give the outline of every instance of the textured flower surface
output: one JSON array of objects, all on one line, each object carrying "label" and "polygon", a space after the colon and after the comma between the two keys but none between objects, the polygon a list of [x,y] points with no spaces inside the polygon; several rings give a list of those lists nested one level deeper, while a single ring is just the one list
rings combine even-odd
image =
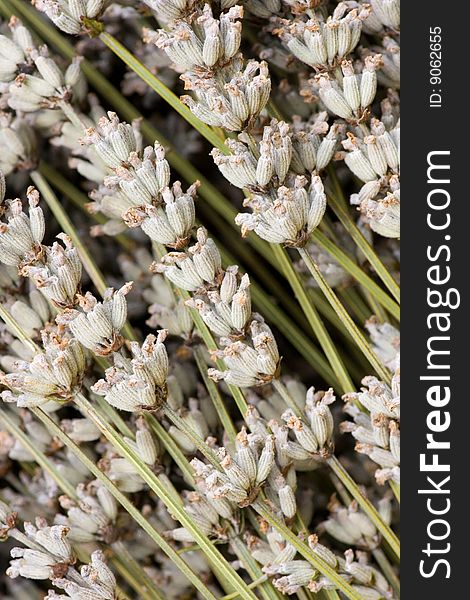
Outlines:
[{"label": "textured flower surface", "polygon": [[400,367],[399,363],[400,173],[400,16],[398,0],[144,0],[136,3],[101,0],[0,0],[0,524],[1,594],[6,600],[271,599],[324,597],[353,600],[399,600]]}]

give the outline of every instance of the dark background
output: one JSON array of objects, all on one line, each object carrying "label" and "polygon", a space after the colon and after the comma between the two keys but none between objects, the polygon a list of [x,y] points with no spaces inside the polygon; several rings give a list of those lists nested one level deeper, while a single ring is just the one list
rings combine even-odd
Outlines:
[{"label": "dark background", "polygon": [[[402,336],[403,406],[402,451],[403,495],[401,528],[402,544],[402,581],[403,598],[441,599],[455,593],[457,598],[470,598],[470,592],[466,580],[470,575],[467,540],[470,532],[469,501],[469,475],[468,384],[469,367],[467,299],[469,264],[469,169],[466,144],[468,134],[469,86],[467,41],[469,37],[468,22],[470,8],[467,3],[445,3],[429,0],[425,2],[402,2],[402,41],[404,61],[402,66],[403,168],[403,187],[406,191],[402,212],[402,279],[403,283]],[[437,246],[447,232],[450,236],[452,277],[449,286],[459,288],[461,295],[461,308],[451,311],[451,400],[448,406],[451,413],[451,428],[441,437],[451,441],[451,450],[439,454],[449,457],[451,464],[451,512],[442,517],[448,519],[452,528],[450,538],[442,542],[431,542],[437,547],[450,540],[451,550],[447,557],[452,566],[451,579],[444,579],[445,571],[441,566],[434,577],[426,580],[419,575],[419,561],[427,556],[421,553],[428,540],[426,526],[433,517],[426,511],[426,496],[419,496],[416,491],[426,483],[426,474],[419,472],[419,454],[425,451],[426,437],[426,414],[430,408],[426,401],[426,392],[429,382],[419,382],[419,376],[425,372],[428,337],[426,295],[427,244]],[[434,232],[426,226],[426,196],[431,186],[426,184],[427,154],[430,150],[451,150],[451,227],[444,232]],[[442,85],[443,105],[441,109],[429,108],[428,97],[432,87],[429,83],[429,27],[442,27]],[[435,481],[441,481],[443,473],[436,473]]]}]

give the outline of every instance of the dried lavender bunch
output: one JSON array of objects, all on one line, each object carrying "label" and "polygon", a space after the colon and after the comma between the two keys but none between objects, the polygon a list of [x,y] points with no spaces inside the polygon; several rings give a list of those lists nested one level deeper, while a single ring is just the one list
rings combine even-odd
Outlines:
[{"label": "dried lavender bunch", "polygon": [[[325,593],[355,599],[399,598],[396,500],[399,496],[399,346],[397,293],[399,220],[399,5],[393,1],[354,2],[224,1],[150,0],[137,8],[105,2],[42,1],[21,10],[24,23],[9,11],[17,0],[0,7],[0,135],[5,150],[0,160],[0,225],[0,396],[0,533],[7,553],[15,540],[4,585],[11,597],[93,599],[178,597],[216,599],[234,593],[249,600]],[[66,60],[44,47],[54,27],[69,35]],[[343,396],[348,420],[340,424],[338,394]],[[37,9],[50,19],[37,30]],[[88,94],[87,77],[99,96]],[[327,369],[315,368],[320,355]]]}]

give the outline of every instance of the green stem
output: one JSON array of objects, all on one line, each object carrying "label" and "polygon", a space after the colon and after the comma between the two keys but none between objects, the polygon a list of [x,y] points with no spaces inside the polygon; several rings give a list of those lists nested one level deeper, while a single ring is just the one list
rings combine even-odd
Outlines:
[{"label": "green stem", "polygon": [[334,292],[325,279],[320,270],[307,251],[303,248],[299,248],[298,250],[307,267],[329,302],[336,312],[338,316],[347,328],[349,333],[354,340],[358,347],[370,363],[371,365],[384,382],[390,383],[391,379],[390,373],[384,368],[367,341],[341,303]]},{"label": "green stem", "polygon": [[376,548],[372,553],[377,563],[394,590],[398,598],[400,597],[400,582],[398,577],[388,559],[385,554],[380,548]]},{"label": "green stem", "polygon": [[391,481],[390,479],[389,484],[398,503],[400,504],[400,484],[399,484],[392,480]]},{"label": "green stem", "polygon": [[213,129],[198,119],[165,84],[161,81],[150,71],[112,35],[106,32],[99,33],[100,40],[134,72],[141,79],[178,113],[196,130],[214,146],[223,152],[228,154],[228,149],[225,145],[223,139],[214,132]]},{"label": "green stem", "polygon": [[183,475],[184,480],[190,485],[194,487],[195,482],[192,470],[184,454],[174,440],[168,433],[154,415],[150,414],[146,414],[145,417],[148,424],[158,438],[162,443],[165,449],[180,469]]},{"label": "green stem", "polygon": [[[81,240],[67,214],[47,181],[39,171],[31,171],[30,177],[46,202],[57,221],[63,230],[71,239],[79,254],[81,260],[88,275],[98,291],[102,296],[107,288],[106,282],[101,272],[96,265],[91,255]],[[130,324],[127,322],[123,328],[124,335],[130,339],[136,339]]]},{"label": "green stem", "polygon": [[6,409],[0,409],[0,420],[9,432],[20,441],[21,445],[30,452],[36,462],[43,470],[49,474],[51,478],[55,481],[60,489],[68,496],[72,498],[76,497],[76,492],[73,486],[65,479],[63,477],[60,472],[55,466],[38,448],[31,440],[15,423],[7,414]]},{"label": "green stem", "polygon": [[400,317],[399,305],[386,293],[365,273],[363,269],[359,266],[341,249],[335,244],[323,233],[317,228],[312,235],[312,239],[321,247],[327,251],[354,279],[370,292],[370,294],[398,320]]},{"label": "green stem", "polygon": [[390,320],[389,319],[385,310],[381,304],[379,304],[369,291],[365,288],[361,288],[362,295],[364,296],[365,300],[369,306],[371,310],[372,314],[378,317],[381,323],[384,323]]},{"label": "green stem", "polygon": [[334,372],[339,380],[341,388],[344,393],[352,391],[355,387],[334,344],[315,307],[310,300],[303,287],[302,283],[291,262],[286,252],[280,245],[272,244],[272,250],[277,259],[282,267],[291,287],[305,314],[314,333],[317,337],[322,348]]},{"label": "green stem", "polygon": [[[48,164],[41,160],[38,170],[45,178],[49,183],[53,187],[69,199],[71,202],[95,221],[101,224],[106,223],[108,219],[99,213],[90,214],[86,209],[86,205],[90,199],[72,183],[58,171]],[[125,251],[129,252],[135,248],[135,243],[125,235],[118,234],[113,237],[122,247]]]},{"label": "green stem", "polygon": [[201,581],[199,577],[177,553],[174,549],[160,534],[128,499],[82,450],[74,443],[48,415],[38,408],[31,408],[31,410],[52,433],[62,441],[89,470],[108,490],[130,515],[142,528],[157,545],[170,559],[175,565],[207,600],[217,600],[214,595]]},{"label": "green stem", "polygon": [[[116,556],[113,557],[113,566],[120,575],[136,592],[142,600],[164,600],[164,596],[155,590],[147,590],[146,585],[141,581],[144,577],[144,573],[142,572],[139,577],[124,563]],[[122,600],[130,600],[129,597],[120,591]]]},{"label": "green stem", "polygon": [[371,314],[364,302],[357,292],[353,287],[348,287],[343,289],[340,288],[337,292],[344,306],[350,309],[351,314],[353,314],[362,327],[371,315]]},{"label": "green stem", "polygon": [[129,428],[127,424],[116,409],[106,402],[104,398],[100,396],[96,397],[96,401],[101,410],[109,419],[110,423],[112,423],[121,434],[130,438],[134,439],[135,436],[133,431]]},{"label": "green stem", "polygon": [[[382,281],[392,294],[396,301],[400,303],[400,291],[399,287],[369,243],[358,228],[347,209],[346,210],[339,199],[334,195],[328,195],[329,205],[351,237],[370,263]],[[335,175],[333,170],[330,170],[330,173]]]},{"label": "green stem", "polygon": [[362,600],[358,593],[327,563],[323,560],[293,533],[293,531],[274,515],[272,511],[263,502],[257,502],[252,506],[258,514],[270,525],[284,537],[286,541],[294,547],[313,567],[319,571],[333,583],[351,600]]},{"label": "green stem", "polygon": [[0,304],[0,317],[4,322],[9,330],[34,354],[39,351],[39,347],[27,336],[23,330],[19,325],[16,320],[12,317],[3,304]]},{"label": "green stem", "polygon": [[127,573],[123,573],[124,577],[128,576],[129,572],[134,573],[136,578],[133,579],[133,585],[134,589],[138,590],[145,600],[164,600],[165,596],[162,590],[158,589],[153,581],[140,566],[139,564],[128,550],[123,542],[117,541],[111,545],[113,550],[116,554],[120,563],[124,566]]},{"label": "green stem", "polygon": [[[267,576],[263,574],[258,564],[253,558],[245,543],[237,536],[233,536],[231,539],[231,545],[237,557],[240,561],[243,567],[254,581],[250,584],[250,588],[259,587],[259,594],[266,600],[282,600],[283,596],[277,591],[267,579]],[[225,600],[229,600],[226,596]]]},{"label": "green stem", "polygon": [[[267,577],[266,575],[262,575],[257,579],[251,582],[248,586],[251,590],[257,587],[261,584],[267,581]],[[239,597],[239,596],[238,592],[234,592],[221,597],[220,600],[234,600],[234,599]]]},{"label": "green stem", "polygon": [[380,515],[373,505],[363,494],[355,482],[334,454],[326,460],[327,463],[362,509],[367,515],[386,541],[388,542],[395,555],[400,558],[400,546],[399,541],[395,534],[388,525],[384,523]]},{"label": "green stem", "polygon": [[186,435],[201,453],[213,466],[219,470],[221,470],[220,463],[214,451],[206,444],[204,440],[195,433],[177,413],[166,404],[163,407],[163,412],[168,419],[182,432]]},{"label": "green stem", "polygon": [[230,584],[234,586],[243,598],[251,600],[256,599],[252,591],[248,589],[247,584],[233,570],[217,549],[206,536],[202,534],[192,520],[180,505],[176,504],[171,495],[162,483],[151,470],[125,442],[107,424],[83,395],[76,393],[75,400],[78,407],[85,412],[87,416],[100,430],[117,451],[130,462],[156,495],[160,498],[170,511],[191,534],[209,560],[214,563]]},{"label": "green stem", "polygon": [[288,408],[292,410],[296,416],[300,417],[302,412],[301,410],[289,393],[285,385],[278,379],[274,379],[272,382],[273,387],[279,394],[286,404]]},{"label": "green stem", "polygon": [[224,430],[231,442],[234,442],[237,434],[237,432],[233,424],[232,420],[219,391],[216,385],[207,375],[207,366],[202,349],[199,347],[195,347],[193,352],[196,363],[214,407],[218,415]]}]

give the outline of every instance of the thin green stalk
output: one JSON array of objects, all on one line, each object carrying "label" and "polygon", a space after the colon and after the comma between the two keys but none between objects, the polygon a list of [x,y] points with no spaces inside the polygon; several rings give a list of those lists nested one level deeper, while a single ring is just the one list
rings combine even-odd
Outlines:
[{"label": "thin green stalk", "polygon": [[[63,230],[71,239],[78,252],[83,265],[91,280],[100,294],[103,295],[108,286],[101,272],[96,265],[91,255],[81,240],[67,214],[47,181],[39,171],[33,171],[29,174],[31,178],[52,212],[57,221]],[[123,328],[123,333],[130,339],[136,339],[130,324],[127,322]]]},{"label": "thin green stalk", "polygon": [[[333,193],[328,196],[328,202],[333,211],[356,244],[363,253],[380,278],[398,303],[400,302],[400,291],[399,287],[372,247],[363,235],[352,218],[349,212],[344,206],[342,202]],[[328,171],[334,178],[336,175],[333,170]],[[336,193],[342,192],[340,186],[337,186]]]},{"label": "thin green stalk", "polygon": [[[254,589],[260,585],[261,584],[267,581],[267,579],[268,579],[266,575],[262,575],[257,579],[251,582],[248,586],[250,589]],[[239,597],[239,596],[238,592],[234,592],[221,597],[220,600],[234,600],[234,599]]]},{"label": "thin green stalk", "polygon": [[294,547],[313,567],[319,571],[333,583],[351,600],[362,600],[361,596],[346,581],[327,563],[323,560],[293,533],[293,531],[274,515],[272,511],[263,503],[259,501],[252,504],[255,511],[270,525],[284,537],[286,541]]},{"label": "thin green stalk", "polygon": [[[131,571],[136,575],[137,579],[135,579],[133,587],[138,590],[145,600],[164,600],[165,596],[163,591],[157,588],[155,583],[145,572],[127,549],[124,543],[119,541],[112,543],[112,548],[118,558],[118,561],[122,563],[128,573]],[[122,574],[126,577],[125,573]]]},{"label": "thin green stalk", "polygon": [[348,332],[344,325],[338,317],[336,313],[327,301],[319,288],[312,288],[307,289],[308,294],[312,300],[320,314],[343,335],[346,340],[351,340]]},{"label": "thin green stalk", "polygon": [[195,347],[193,352],[196,363],[212,402],[215,409],[223,426],[224,430],[231,442],[234,442],[237,434],[231,418],[218,389],[214,382],[207,376],[207,365],[205,360],[203,351],[199,347]]},{"label": "thin green stalk", "polygon": [[19,440],[22,446],[29,451],[34,458],[35,462],[55,481],[60,489],[68,496],[72,498],[76,497],[76,492],[73,486],[62,476],[60,472],[55,466],[38,448],[32,441],[26,433],[22,431],[8,415],[6,410],[2,408],[0,411],[0,420],[8,431]]},{"label": "thin green stalk", "polygon": [[376,284],[374,280],[367,275],[362,268],[355,263],[344,251],[335,244],[323,233],[317,228],[312,235],[312,239],[321,247],[325,250],[359,283],[383,306],[399,321],[400,316],[399,305],[385,292]]},{"label": "thin green stalk", "polygon": [[0,317],[4,322],[9,330],[34,354],[39,350],[38,346],[27,336],[23,330],[16,321],[10,314],[6,309],[4,305],[0,303]]},{"label": "thin green stalk", "polygon": [[159,533],[130,501],[80,448],[61,429],[50,417],[39,408],[31,408],[31,410],[52,433],[62,441],[89,470],[108,490],[130,515],[171,560],[175,565],[207,600],[217,600],[214,595],[201,581],[199,577],[177,553],[174,549]]},{"label": "thin green stalk", "polygon": [[75,394],[75,401],[78,407],[85,412],[87,416],[100,430],[117,451],[130,462],[156,495],[160,498],[170,511],[191,534],[209,560],[223,573],[229,583],[237,589],[242,597],[248,600],[256,600],[253,592],[249,590],[246,583],[233,570],[218,550],[198,528],[181,506],[176,504],[167,489],[151,470],[125,442],[115,432],[110,429],[106,423],[82,394]]},{"label": "thin green stalk", "polygon": [[[243,567],[254,581],[250,585],[251,589],[259,586],[259,594],[266,600],[282,600],[283,596],[277,591],[267,579],[267,576],[263,574],[258,564],[253,558],[249,550],[244,542],[239,537],[235,535],[231,537],[231,545],[237,557],[240,561]],[[229,598],[225,596],[225,600],[229,600]]]},{"label": "thin green stalk", "polygon": [[302,411],[297,404],[288,391],[285,385],[278,379],[274,379],[272,382],[273,387],[279,394],[286,404],[288,408],[292,410],[296,416],[300,416]]},{"label": "thin green stalk", "polygon": [[383,306],[379,304],[373,296],[365,288],[361,288],[362,295],[369,306],[373,315],[377,316],[380,322],[384,323],[390,320]]},{"label": "thin green stalk", "polygon": [[326,598],[329,600],[340,600],[340,597],[336,590],[329,590],[323,589],[321,591],[325,597]]},{"label": "thin green stalk", "polygon": [[213,145],[221,150],[222,152],[227,153],[228,149],[225,145],[223,139],[210,127],[198,119],[190,110],[169,88],[150,71],[112,35],[102,30],[102,25],[96,21],[86,20],[86,24],[92,28],[95,27],[100,40],[135,73],[141,79],[179,114],[197,131]]},{"label": "thin green stalk", "polygon": [[[7,410],[0,409],[0,420],[9,432],[20,441],[23,447],[27,449],[34,458],[35,462],[54,480],[63,493],[73,499],[77,499],[76,490],[63,476],[50,459],[40,451],[30,439],[15,423],[7,414]],[[141,585],[139,582],[139,578],[145,577],[145,573],[137,563],[135,563],[135,568],[138,573],[138,577],[133,586],[136,592],[141,593]],[[146,600],[161,600],[161,598],[152,587],[154,584],[150,581],[149,592],[146,596]],[[125,564],[121,570],[121,574],[125,577],[127,568]],[[116,562],[114,558],[112,560],[114,566],[116,566]]]},{"label": "thin green stalk", "polygon": [[398,577],[388,559],[385,554],[379,547],[374,550],[372,550],[372,554],[383,573],[391,585],[396,594],[399,599],[400,596],[400,582]]},{"label": "thin green stalk", "polygon": [[399,484],[392,480],[391,481],[390,479],[389,484],[398,503],[400,504],[400,484]]},{"label": "thin green stalk", "polygon": [[367,307],[362,299],[353,287],[349,287],[342,289],[340,288],[337,293],[345,307],[350,307],[350,313],[354,315],[361,326],[365,325],[364,324],[371,315]]},{"label": "thin green stalk", "polygon": [[146,413],[145,418],[150,428],[152,429],[156,436],[162,443],[165,449],[180,469],[183,475],[184,480],[188,483],[188,485],[194,486],[195,482],[192,470],[188,462],[186,457],[180,448],[154,415]]},{"label": "thin green stalk", "polygon": [[[113,565],[119,574],[139,595],[139,599],[144,600],[164,600],[163,596],[155,591],[152,593],[146,589],[145,584],[143,584],[140,578],[126,567],[126,565],[115,556],[113,561]],[[122,599],[130,600],[127,595],[122,595]]]},{"label": "thin green stalk", "polygon": [[206,444],[204,440],[193,431],[177,413],[166,404],[165,403],[162,410],[166,417],[182,432],[187,436],[196,447],[213,466],[219,470],[221,470],[220,463],[214,451]]},{"label": "thin green stalk", "polygon": [[371,365],[384,382],[390,383],[391,377],[389,371],[385,369],[365,338],[351,318],[322,274],[319,268],[305,249],[299,247],[298,251],[310,272],[339,317],[347,328],[358,347],[370,363]]},{"label": "thin green stalk", "polygon": [[377,529],[388,543],[396,556],[400,559],[400,546],[398,538],[388,525],[384,523],[379,513],[373,505],[363,494],[355,482],[340,462],[337,457],[333,455],[329,458],[326,461],[351,495],[371,520]]},{"label": "thin green stalk", "polygon": [[[81,191],[68,179],[46,162],[41,161],[38,167],[38,170],[50,184],[54,188],[60,192],[69,199],[73,204],[86,213],[88,217],[92,217],[94,221],[103,224],[107,222],[106,217],[99,213],[95,213],[92,215],[86,211],[85,205],[88,203],[89,199],[87,195]],[[129,252],[135,248],[135,242],[123,234],[118,234],[113,237],[125,250]]]},{"label": "thin green stalk", "polygon": [[280,245],[272,244],[272,250],[283,269],[286,276],[305,314],[314,333],[317,337],[334,372],[338,378],[342,389],[344,393],[352,391],[355,387],[333,342],[320,317],[315,307],[310,300],[304,289],[301,281],[285,251]]},{"label": "thin green stalk", "polygon": [[95,399],[101,411],[109,418],[110,423],[112,423],[121,434],[126,436],[132,439],[134,438],[134,433],[128,426],[117,410],[112,407],[103,397],[99,396]]}]

